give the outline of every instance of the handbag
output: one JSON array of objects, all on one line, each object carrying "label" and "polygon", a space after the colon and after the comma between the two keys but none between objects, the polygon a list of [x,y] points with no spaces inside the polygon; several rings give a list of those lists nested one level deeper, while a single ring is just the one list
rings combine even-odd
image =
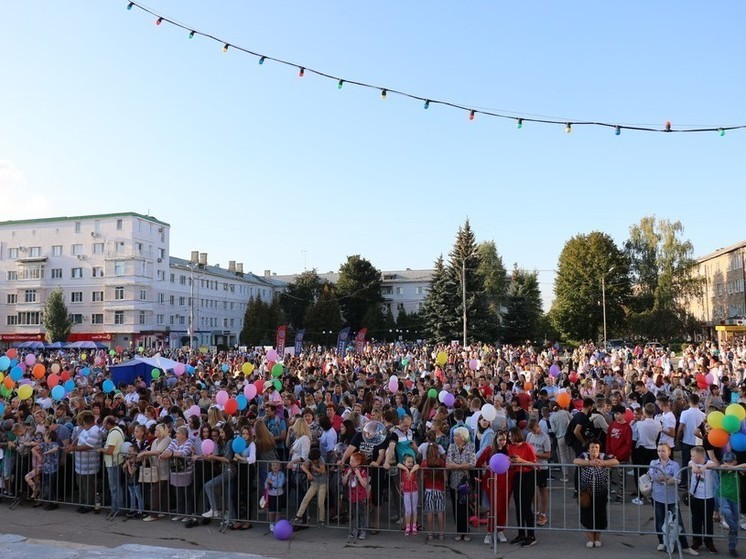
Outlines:
[{"label": "handbag", "polygon": [[192,469],[187,469],[187,470],[175,472],[172,471],[170,474],[170,485],[177,487],[186,487],[191,485],[193,473]]},{"label": "handbag", "polygon": [[159,468],[158,466],[154,466],[144,466],[140,468],[139,481],[141,483],[156,483],[160,481]]},{"label": "handbag", "polygon": [[638,479],[638,487],[639,493],[643,496],[647,497],[651,494],[652,490],[652,481],[648,473],[641,475]]}]

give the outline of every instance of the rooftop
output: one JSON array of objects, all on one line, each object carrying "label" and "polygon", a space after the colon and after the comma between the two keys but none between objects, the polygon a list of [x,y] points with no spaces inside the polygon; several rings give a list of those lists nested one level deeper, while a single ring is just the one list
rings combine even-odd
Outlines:
[{"label": "rooftop", "polygon": [[727,247],[720,248],[708,254],[703,256],[696,259],[699,264],[706,261],[717,257],[746,247],[746,241],[742,241]]},{"label": "rooftop", "polygon": [[0,227],[4,226],[40,223],[50,223],[62,221],[80,221],[98,219],[125,217],[138,217],[162,225],[171,226],[167,223],[159,220],[153,216],[145,215],[134,212],[121,212],[117,213],[84,215],[78,216],[67,216],[44,218],[17,220],[13,220],[0,222]]}]

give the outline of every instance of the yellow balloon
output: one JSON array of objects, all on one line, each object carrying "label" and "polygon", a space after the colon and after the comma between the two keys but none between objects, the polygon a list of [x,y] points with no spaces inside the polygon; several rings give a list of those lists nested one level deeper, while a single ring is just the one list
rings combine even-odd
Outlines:
[{"label": "yellow balloon", "polygon": [[253,364],[249,362],[245,362],[242,366],[242,370],[244,374],[249,375],[253,372],[254,368]]},{"label": "yellow balloon", "polygon": [[436,358],[436,362],[437,364],[442,366],[443,365],[447,362],[448,357],[446,352],[442,351],[437,354]]},{"label": "yellow balloon", "polygon": [[738,418],[739,421],[743,421],[746,417],[746,410],[742,405],[737,403],[734,403],[727,406],[726,411],[726,415],[734,416]]},{"label": "yellow balloon", "polygon": [[17,390],[18,397],[22,400],[26,400],[32,397],[33,391],[32,386],[25,384],[20,386]]},{"label": "yellow balloon", "polygon": [[4,379],[5,378],[3,373],[0,372],[0,383],[2,383]]},{"label": "yellow balloon", "polygon": [[722,423],[725,416],[722,412],[718,411],[713,411],[708,414],[707,419],[707,423],[714,429],[718,429],[722,428]]}]

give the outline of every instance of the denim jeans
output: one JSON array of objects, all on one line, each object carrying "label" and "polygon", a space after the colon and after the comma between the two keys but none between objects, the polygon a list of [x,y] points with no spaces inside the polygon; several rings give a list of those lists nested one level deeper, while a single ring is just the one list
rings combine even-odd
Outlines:
[{"label": "denim jeans", "polygon": [[134,512],[142,513],[144,509],[144,502],[142,489],[141,485],[136,483],[134,484],[129,484],[127,487],[129,495],[130,502],[129,503],[129,509]]},{"label": "denim jeans", "polygon": [[720,502],[720,508],[721,516],[728,526],[728,546],[729,550],[735,550],[739,531],[739,505],[738,501],[733,501],[723,498]]},{"label": "denim jeans", "polygon": [[[226,504],[229,511],[229,518],[232,519],[236,517],[232,493],[236,486],[235,478],[230,471],[227,470],[213,478],[204,484],[204,491],[208,499],[211,511],[222,513],[225,512]],[[217,502],[216,490],[216,486],[220,486],[222,490],[222,506],[219,506]]]},{"label": "denim jeans", "polygon": [[120,466],[111,466],[106,468],[111,499],[111,513],[118,513],[120,508],[121,483],[120,482]]},{"label": "denim jeans", "polygon": [[[654,500],[654,508],[655,528],[658,538],[659,543],[663,543],[662,527],[667,512],[670,511],[674,514],[676,514],[676,503],[662,503]],[[681,531],[679,538],[679,543],[682,550],[687,549],[689,546],[685,535],[684,534],[684,528],[682,516],[679,511],[678,517],[678,521]]]}]

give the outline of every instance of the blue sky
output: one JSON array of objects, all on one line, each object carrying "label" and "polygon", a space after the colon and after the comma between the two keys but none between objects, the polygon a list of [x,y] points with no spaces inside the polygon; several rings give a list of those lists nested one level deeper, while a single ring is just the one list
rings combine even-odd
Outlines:
[{"label": "blue sky", "polygon": [[[239,260],[251,271],[299,272],[306,266],[335,271],[348,254],[362,254],[381,269],[425,268],[451,248],[457,229],[468,215],[479,241],[493,239],[507,266],[551,271],[565,242],[573,235],[601,229],[623,244],[630,225],[649,214],[682,221],[698,256],[743,239],[744,132],[693,134],[654,134],[583,127],[566,134],[562,126],[514,123],[478,115],[472,123],[463,112],[390,95],[384,102],[376,91],[333,82],[269,62],[259,66],[256,59],[199,36],[189,41],[187,34],[117,0],[4,2],[0,12],[0,50],[4,58],[0,99],[0,219],[128,211],[148,212],[172,225],[172,254],[186,258],[191,250],[208,251],[211,264]],[[743,68],[745,4],[682,2],[365,2],[202,2],[194,0],[149,0],[151,10],[246,48],[346,78],[485,109],[624,124],[723,125],[746,124]],[[546,300],[551,297],[553,274],[539,273]]]}]

